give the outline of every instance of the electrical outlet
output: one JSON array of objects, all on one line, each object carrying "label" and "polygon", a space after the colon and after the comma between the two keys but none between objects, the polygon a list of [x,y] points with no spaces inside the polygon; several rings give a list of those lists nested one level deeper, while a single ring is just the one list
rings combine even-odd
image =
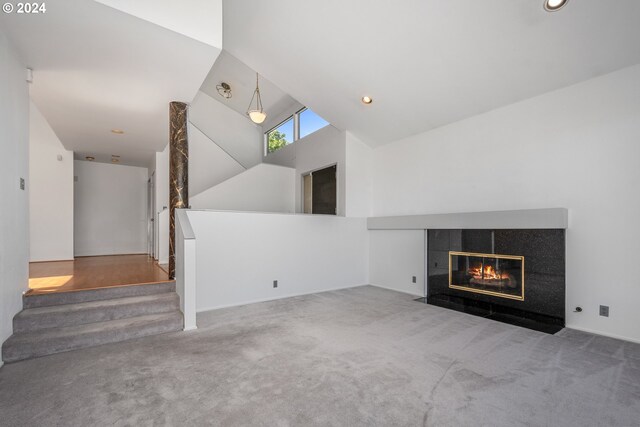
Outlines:
[{"label": "electrical outlet", "polygon": [[605,317],[609,317],[609,306],[600,305],[599,310],[599,315]]},{"label": "electrical outlet", "polygon": [[273,283],[273,288],[277,288],[278,286],[278,280],[274,280]]},{"label": "electrical outlet", "polygon": [[417,278],[416,276],[412,276],[412,283],[417,283]]}]

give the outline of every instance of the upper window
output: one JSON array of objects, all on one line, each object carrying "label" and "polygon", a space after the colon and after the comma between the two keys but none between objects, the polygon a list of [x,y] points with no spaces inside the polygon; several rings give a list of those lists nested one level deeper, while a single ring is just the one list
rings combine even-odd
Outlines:
[{"label": "upper window", "polygon": [[308,108],[303,108],[288,118],[283,122],[266,133],[266,143],[267,153],[271,153],[308,135],[330,124]]},{"label": "upper window", "polygon": [[304,109],[298,113],[299,121],[299,137],[302,138],[328,125],[329,123],[315,113],[309,109]]},{"label": "upper window", "polygon": [[267,148],[267,152],[269,153],[273,152],[294,141],[294,121],[293,116],[281,124],[271,130],[267,134],[267,139],[268,143]]}]

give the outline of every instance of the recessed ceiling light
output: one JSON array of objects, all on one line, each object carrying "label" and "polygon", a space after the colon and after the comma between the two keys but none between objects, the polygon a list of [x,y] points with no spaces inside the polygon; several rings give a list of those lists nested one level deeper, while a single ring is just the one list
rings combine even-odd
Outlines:
[{"label": "recessed ceiling light", "polygon": [[373,101],[373,99],[371,97],[367,96],[363,96],[361,99],[362,103],[367,104],[367,105],[372,103]]},{"label": "recessed ceiling light", "polygon": [[568,0],[544,0],[544,9],[549,12],[553,12],[558,10],[565,6],[567,4]]},{"label": "recessed ceiling light", "polygon": [[84,158],[88,161],[94,161],[95,159],[95,157],[91,156],[87,156]]},{"label": "recessed ceiling light", "polygon": [[112,129],[111,131],[112,133],[120,135],[126,133],[123,130],[119,129]]},{"label": "recessed ceiling light", "polygon": [[117,158],[112,158],[111,161],[113,163],[118,163],[119,161],[119,159]]}]

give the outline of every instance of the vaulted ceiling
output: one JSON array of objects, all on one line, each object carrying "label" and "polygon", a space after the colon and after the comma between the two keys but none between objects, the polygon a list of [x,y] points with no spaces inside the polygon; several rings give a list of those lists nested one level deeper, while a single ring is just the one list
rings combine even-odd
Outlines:
[{"label": "vaulted ceiling", "polygon": [[[230,53],[339,128],[348,130],[374,147],[591,78],[640,62],[640,3],[636,0],[570,0],[563,10],[551,13],[543,10],[543,0],[409,0],[397,1],[373,0],[278,0],[224,0],[224,46]],[[373,97],[374,103],[366,107],[359,101],[364,94]]]},{"label": "vaulted ceiling", "polygon": [[[154,152],[162,150],[168,142],[168,106],[170,101],[191,102],[221,50],[222,26],[221,0],[191,0],[193,7],[185,12],[172,3],[141,0],[135,3],[118,0],[104,0],[110,7],[97,2],[84,0],[60,0],[47,3],[47,13],[38,15],[0,15],[0,27],[8,36],[27,65],[34,70],[30,95],[66,148],[75,151],[77,156],[92,155],[98,160],[109,161],[112,154],[119,155],[123,164],[147,166]],[[125,133],[121,135],[113,134],[111,129],[122,129]]]},{"label": "vaulted ceiling", "polygon": [[[155,151],[161,151],[168,141],[168,102],[175,100],[191,102],[199,88],[214,96],[218,81],[227,80],[236,90],[234,99],[221,102],[243,114],[253,89],[253,69],[260,73],[265,106],[271,119],[283,109],[300,101],[340,129],[347,130],[374,147],[632,65],[640,62],[640,2],[636,0],[570,0],[564,9],[550,14],[542,9],[543,0],[406,0],[395,2],[383,0],[190,0],[178,3],[149,0],[59,0],[48,4],[46,15],[0,15],[0,26],[35,73],[30,95],[67,149],[108,161],[112,153],[121,156],[121,163],[146,166]],[[372,96],[374,103],[366,106],[359,101],[363,95]],[[123,129],[124,135],[113,134],[110,129]],[[224,46],[225,51],[213,67]]]},{"label": "vaulted ceiling", "polygon": [[[245,117],[256,86],[256,71],[250,68],[227,52],[223,50],[217,59],[202,85],[200,90]],[[269,118],[276,116],[285,111],[298,105],[297,101],[268,80],[263,77],[258,80],[264,108],[268,113]],[[232,96],[228,99],[223,98],[216,88],[222,81],[230,85]]]}]

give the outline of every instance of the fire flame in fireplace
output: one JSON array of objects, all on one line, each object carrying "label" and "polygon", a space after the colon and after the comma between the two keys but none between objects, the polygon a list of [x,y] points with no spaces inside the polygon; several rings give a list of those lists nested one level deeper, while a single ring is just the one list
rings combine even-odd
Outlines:
[{"label": "fire flame in fireplace", "polygon": [[483,270],[482,266],[473,267],[469,268],[469,273],[476,279],[505,279],[509,278],[509,273],[498,273],[493,266],[489,265],[485,265]]},{"label": "fire flame in fireplace", "polygon": [[449,251],[449,287],[464,290],[515,299],[524,300],[524,257],[512,255],[500,255]]}]

